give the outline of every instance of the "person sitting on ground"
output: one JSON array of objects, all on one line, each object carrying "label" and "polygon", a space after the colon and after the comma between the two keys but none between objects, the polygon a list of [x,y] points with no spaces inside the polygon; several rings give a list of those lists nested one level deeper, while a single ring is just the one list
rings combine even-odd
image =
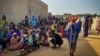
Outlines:
[{"label": "person sitting on ground", "polygon": [[21,50],[20,55],[24,55],[23,56],[29,53],[34,50],[36,50],[34,46],[33,47],[33,43],[34,45],[33,40],[34,42],[33,38],[32,33],[30,29],[26,27],[25,31],[23,35],[24,41],[23,49]]},{"label": "person sitting on ground", "polygon": [[32,34],[33,42],[33,47],[37,48],[36,49],[40,48],[39,39],[40,38],[39,34],[40,32],[39,31],[33,32],[32,30]]},{"label": "person sitting on ground", "polygon": [[20,38],[19,34],[18,36],[16,32],[14,32],[10,40],[10,44],[8,48],[8,49],[13,51],[14,50],[21,49],[23,45],[23,38]]},{"label": "person sitting on ground", "polygon": [[17,35],[20,37],[20,33],[21,34],[17,26],[12,26],[14,27],[10,30],[9,31],[7,34],[7,37],[6,35],[8,43],[10,43],[10,40],[14,32],[18,34]]},{"label": "person sitting on ground", "polygon": [[17,26],[19,29],[22,29],[22,25],[20,21]]},{"label": "person sitting on ground", "polygon": [[40,44],[43,46],[49,47],[48,36],[45,34],[47,33],[43,34],[42,34],[40,38]]},{"label": "person sitting on ground", "polygon": [[55,49],[56,47],[57,49],[57,44],[59,49],[63,43],[62,37],[57,33],[58,32],[53,31],[53,38],[49,41],[55,46],[51,47]]},{"label": "person sitting on ground", "polygon": [[12,21],[9,25],[9,30],[13,29],[15,26],[15,25]]},{"label": "person sitting on ground", "polygon": [[46,33],[46,28],[43,29],[45,30],[41,30],[40,37],[40,43],[42,46],[46,46],[49,47],[48,37]]},{"label": "person sitting on ground", "polygon": [[25,27],[29,27],[29,20],[28,16],[25,16]]}]

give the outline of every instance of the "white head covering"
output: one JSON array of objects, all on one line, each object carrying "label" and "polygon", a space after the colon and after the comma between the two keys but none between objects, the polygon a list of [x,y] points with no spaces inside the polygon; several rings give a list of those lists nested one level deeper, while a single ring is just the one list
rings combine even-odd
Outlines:
[{"label": "white head covering", "polygon": [[13,33],[13,35],[17,35],[17,33]]}]

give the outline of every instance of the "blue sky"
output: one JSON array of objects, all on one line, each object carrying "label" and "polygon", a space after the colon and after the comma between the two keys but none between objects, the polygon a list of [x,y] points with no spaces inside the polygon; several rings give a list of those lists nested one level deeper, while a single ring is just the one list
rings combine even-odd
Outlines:
[{"label": "blue sky", "polygon": [[60,15],[66,13],[79,14],[89,13],[94,14],[95,13],[100,14],[100,0],[41,0],[44,1],[47,5],[48,3],[48,8],[49,10],[48,11],[55,15],[58,14]]}]

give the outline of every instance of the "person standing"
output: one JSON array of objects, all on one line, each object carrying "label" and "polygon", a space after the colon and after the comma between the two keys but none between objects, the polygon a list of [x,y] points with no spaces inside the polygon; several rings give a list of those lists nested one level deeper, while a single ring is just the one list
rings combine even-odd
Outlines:
[{"label": "person standing", "polygon": [[0,37],[2,36],[2,38],[0,38],[0,43],[1,41],[2,51],[5,52],[6,52],[5,49],[7,46],[6,45],[7,39],[6,41],[7,37],[6,39],[7,28],[9,28],[5,26],[7,26],[6,16],[4,14],[2,17],[2,20],[0,20],[0,28],[1,36]]},{"label": "person standing", "polygon": [[6,16],[4,14],[2,17],[2,20],[0,20],[0,25],[2,28],[3,31],[5,26],[5,25],[7,21],[6,20]]},{"label": "person standing", "polygon": [[79,33],[80,33],[82,25],[82,23],[81,18],[79,18],[76,23],[77,23],[78,27],[77,25],[78,29],[77,30],[78,32]]},{"label": "person standing", "polygon": [[98,16],[96,22],[96,26],[97,24],[96,28],[98,35],[100,31],[100,16]]},{"label": "person standing", "polygon": [[65,39],[66,35],[65,30],[65,26],[63,24],[61,27],[61,33],[62,37],[64,37]]},{"label": "person standing", "polygon": [[25,27],[29,27],[29,21],[28,16],[25,16]]},{"label": "person standing", "polygon": [[93,23],[93,19],[92,16],[89,16],[89,30],[91,30],[91,27]]},{"label": "person standing", "polygon": [[37,21],[35,17],[33,16],[31,20],[31,25],[34,29],[37,25]]},{"label": "person standing", "polygon": [[0,56],[2,56],[2,47],[3,41],[2,43],[3,35],[1,30],[1,26],[0,29]]},{"label": "person standing", "polygon": [[89,17],[90,16],[86,15],[85,16],[82,22],[83,22],[83,37],[87,37],[88,36],[89,26]]},{"label": "person standing", "polygon": [[70,49],[70,55],[73,56],[76,49],[76,47],[78,36],[80,32],[79,28],[80,30],[81,28],[80,23],[78,23],[75,21],[79,18],[75,16],[71,18],[70,22],[65,30],[66,30],[66,34],[68,41]]}]

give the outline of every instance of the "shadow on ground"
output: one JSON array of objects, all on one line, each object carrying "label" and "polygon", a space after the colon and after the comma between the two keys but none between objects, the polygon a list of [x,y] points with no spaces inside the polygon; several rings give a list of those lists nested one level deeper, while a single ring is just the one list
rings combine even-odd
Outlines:
[{"label": "shadow on ground", "polygon": [[82,37],[78,38],[81,39],[85,40],[84,41],[78,40],[77,49],[76,54],[75,52],[75,56],[98,56],[98,55],[91,45],[90,45],[86,39]]}]

